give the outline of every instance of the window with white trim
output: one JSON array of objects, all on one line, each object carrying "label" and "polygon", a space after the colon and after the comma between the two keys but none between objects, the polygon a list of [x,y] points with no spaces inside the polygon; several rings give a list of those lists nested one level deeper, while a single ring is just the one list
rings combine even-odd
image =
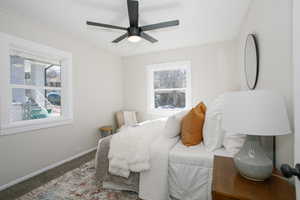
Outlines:
[{"label": "window with white trim", "polygon": [[9,134],[60,125],[72,122],[73,115],[72,112],[72,84],[71,80],[72,76],[71,72],[72,58],[70,53],[65,52],[52,48],[4,34],[0,33],[0,68],[1,72],[0,76],[1,102],[1,119],[0,134]]},{"label": "window with white trim", "polygon": [[176,62],[170,63],[158,64],[147,66],[148,80],[148,112],[156,114],[160,114],[165,115],[171,114],[175,112],[187,109],[191,106],[191,75],[190,62]]}]

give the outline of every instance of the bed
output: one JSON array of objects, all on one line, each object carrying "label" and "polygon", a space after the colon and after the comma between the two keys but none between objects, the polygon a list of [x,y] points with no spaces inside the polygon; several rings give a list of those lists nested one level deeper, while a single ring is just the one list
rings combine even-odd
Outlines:
[{"label": "bed", "polygon": [[232,155],[221,148],[214,152],[210,152],[205,149],[203,143],[194,146],[188,147],[184,146],[180,140],[175,146],[169,153],[169,167],[168,171],[169,193],[170,199],[181,200],[211,200],[211,187],[212,177],[213,159],[214,155],[218,155],[227,156],[231,157]]},{"label": "bed", "polygon": [[99,141],[96,160],[96,172],[97,178],[101,181],[104,188],[128,190],[138,192],[141,199],[150,200],[164,200],[168,199],[183,200],[211,200],[211,187],[212,179],[213,159],[214,155],[233,157],[234,153],[238,151],[242,144],[244,139],[238,138],[241,136],[235,135],[228,135],[222,130],[221,125],[224,100],[224,96],[221,95],[210,104],[206,113],[205,122],[203,129],[203,141],[205,141],[205,147],[203,143],[188,147],[183,145],[179,138],[181,127],[181,122],[183,117],[188,112],[183,112],[170,116],[165,123],[159,139],[151,147],[150,165],[151,169],[140,173],[130,173],[128,180],[108,173],[108,161],[107,156],[109,149],[109,144],[110,138],[105,138]]},{"label": "bed", "polygon": [[[215,154],[232,157],[232,155],[221,148],[217,150],[213,153],[206,150],[203,143],[195,146],[189,147],[184,146],[179,140],[169,153],[168,175],[169,195],[169,199],[180,200],[211,200],[211,183],[212,177],[213,157]],[[96,179],[102,184],[103,188],[139,192],[139,184],[140,174],[132,172],[128,179],[113,175],[108,172],[108,166],[109,164],[107,156],[109,149],[111,136],[99,140],[96,157]]]}]

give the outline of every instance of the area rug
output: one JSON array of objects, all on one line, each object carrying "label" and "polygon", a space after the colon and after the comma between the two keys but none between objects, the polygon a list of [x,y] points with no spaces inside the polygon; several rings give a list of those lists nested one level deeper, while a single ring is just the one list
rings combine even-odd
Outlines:
[{"label": "area rug", "polygon": [[95,177],[95,173],[94,160],[81,165],[80,167],[68,172],[65,174],[51,181],[44,185],[39,187],[28,193],[17,199],[19,200],[139,200],[138,195],[132,192],[109,190],[101,188],[100,184],[96,181]]}]

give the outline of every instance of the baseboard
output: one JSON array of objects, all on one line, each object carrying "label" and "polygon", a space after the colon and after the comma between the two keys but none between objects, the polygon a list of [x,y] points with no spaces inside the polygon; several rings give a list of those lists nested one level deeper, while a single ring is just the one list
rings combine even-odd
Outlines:
[{"label": "baseboard", "polygon": [[6,184],[0,186],[0,191],[4,190],[14,185],[29,179],[33,177],[49,170],[56,167],[61,165],[72,160],[82,156],[91,152],[95,150],[96,150],[97,147],[95,147],[90,149],[75,155],[63,160],[48,166],[44,168],[38,170],[29,174],[19,178]]}]

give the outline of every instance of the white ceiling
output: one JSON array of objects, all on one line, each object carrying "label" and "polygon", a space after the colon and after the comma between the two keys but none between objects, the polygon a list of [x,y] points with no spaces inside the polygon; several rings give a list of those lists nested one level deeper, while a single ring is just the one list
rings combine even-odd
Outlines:
[{"label": "white ceiling", "polygon": [[232,39],[237,36],[242,21],[248,9],[249,4],[251,0],[140,0],[140,25],[156,23],[171,20],[179,19],[181,24],[177,27],[168,28],[147,32],[160,41],[154,44],[144,41],[134,44],[124,40],[116,45],[110,42],[125,32],[118,30],[111,30],[100,28],[94,28],[86,26],[86,20],[128,27],[129,24],[128,19],[126,0],[26,0],[0,0],[0,9],[10,12],[17,13],[27,17],[37,19],[52,26],[69,32],[103,48],[120,55],[125,56],[149,52],[189,46],[193,46],[205,43]]}]

